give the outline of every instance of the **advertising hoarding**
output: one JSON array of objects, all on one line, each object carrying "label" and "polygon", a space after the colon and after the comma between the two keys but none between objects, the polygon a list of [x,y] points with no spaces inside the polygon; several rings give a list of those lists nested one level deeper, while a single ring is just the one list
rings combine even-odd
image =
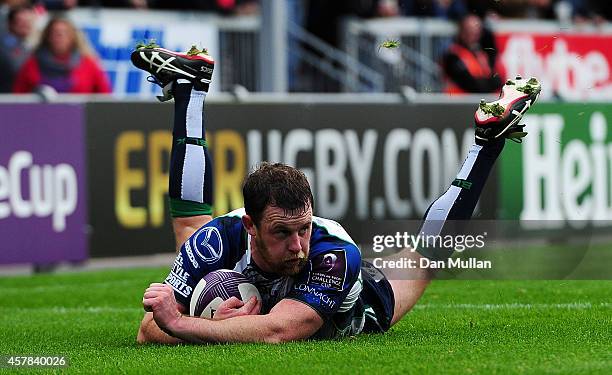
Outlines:
[{"label": "advertising hoarding", "polygon": [[546,85],[542,91],[542,98],[549,98],[560,97],[569,101],[592,99],[597,100],[607,100],[612,99],[612,51],[609,47],[612,43],[612,35],[599,35],[592,33],[557,33],[553,34],[543,33],[523,32],[525,33],[499,33],[496,38],[499,57],[505,68],[508,77],[513,77],[518,74],[528,77],[537,77]]},{"label": "advertising hoarding", "polygon": [[87,258],[87,213],[84,130],[84,111],[81,105],[10,104],[0,106],[0,118],[3,135],[0,139],[0,239],[0,264],[21,263],[31,262],[41,264],[63,261],[79,261]]},{"label": "advertising hoarding", "polygon": [[[429,206],[452,182],[473,140],[472,118],[474,105],[447,105],[443,112],[438,105],[323,104],[233,104],[209,103],[206,110],[208,143],[214,163],[215,214],[219,215],[242,206],[242,181],[251,168],[262,161],[283,162],[300,168],[308,176],[315,198],[315,214],[339,221],[350,231],[359,232],[360,227],[377,220],[420,219]],[[88,107],[88,123],[89,166],[92,171],[90,182],[91,192],[92,255],[127,255],[174,250],[168,211],[168,163],[171,144],[172,104],[162,105],[151,103],[90,103]],[[497,194],[485,193],[481,202],[478,217],[490,217]],[[486,191],[495,192],[495,179],[492,175]]]}]

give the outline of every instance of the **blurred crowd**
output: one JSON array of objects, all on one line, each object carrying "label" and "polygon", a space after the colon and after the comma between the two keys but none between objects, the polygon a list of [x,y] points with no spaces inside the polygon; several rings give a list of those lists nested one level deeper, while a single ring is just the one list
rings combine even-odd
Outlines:
[{"label": "blurred crowd", "polygon": [[[276,0],[287,2],[288,18],[332,46],[340,47],[340,22],[346,15],[367,18],[405,16],[438,18],[458,22],[459,32],[441,62],[447,81],[447,93],[496,91],[502,83],[499,77],[503,75],[497,65],[492,34],[482,25],[500,18],[550,19],[565,23],[601,23],[612,18],[612,1],[579,0],[316,0]],[[76,7],[98,7],[144,9],[191,10],[213,12],[223,15],[241,15],[259,13],[259,0],[80,0],[0,0],[0,93],[14,92],[19,93],[34,92],[43,88],[50,88],[57,92],[78,93],[107,93],[111,90],[108,78],[102,69],[94,52],[80,31],[66,18],[55,16],[57,11],[67,11]],[[336,91],[337,87],[318,87],[313,91]],[[45,25],[35,26],[40,19],[50,19]]]},{"label": "blurred crowd", "polygon": [[[297,6],[310,18],[320,15],[327,10],[331,15],[354,15],[367,18],[374,17],[409,16],[441,18],[458,21],[470,12],[484,18],[514,18],[571,20],[578,22],[612,20],[612,2],[601,0],[332,0],[282,0],[292,4],[293,9]],[[0,15],[5,17],[9,9],[18,5],[31,5],[39,11],[47,11],[67,10],[77,7],[90,7],[179,10],[195,10],[237,15],[258,13],[260,0],[84,0],[0,0]]]},{"label": "blurred crowd", "polygon": [[225,14],[250,14],[258,11],[258,0],[148,0],[34,0],[30,1],[16,0],[2,0],[0,3],[6,4],[10,7],[16,4],[22,4],[26,3],[40,9],[51,11],[62,11],[69,10],[76,7],[94,7],[117,8],[148,9],[189,10],[196,10],[214,12]]},{"label": "blurred crowd", "polygon": [[544,19],[556,19],[564,22],[571,21],[579,23],[593,21],[597,23],[612,19],[612,3],[604,0],[398,0],[403,14],[407,15],[444,18],[458,21],[470,12],[484,18],[494,19],[501,18]]},{"label": "blurred crowd", "polygon": [[612,2],[601,0],[386,0],[334,1],[333,5],[328,1],[306,0],[302,2],[311,7],[313,4],[318,8],[319,3],[330,8],[342,9],[345,14],[352,14],[364,17],[410,16],[439,18],[457,21],[469,14],[475,14],[483,18],[558,19],[562,21],[586,22],[593,21],[597,23],[607,20],[612,20]]},{"label": "blurred crowd", "polygon": [[[36,92],[47,93],[106,94],[111,92],[111,86],[107,75],[102,68],[95,53],[82,33],[69,19],[59,16],[50,16],[41,32],[37,32],[35,26],[38,17],[46,11],[46,4],[37,3],[33,5],[26,1],[9,0],[3,2],[1,10],[3,17],[0,34],[0,93],[32,93]],[[59,2],[48,1],[49,6]],[[77,2],[63,1],[64,4]]]}]

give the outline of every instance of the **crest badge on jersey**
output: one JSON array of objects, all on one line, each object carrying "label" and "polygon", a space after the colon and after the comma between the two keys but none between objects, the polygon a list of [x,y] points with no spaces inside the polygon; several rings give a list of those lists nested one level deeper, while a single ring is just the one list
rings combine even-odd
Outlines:
[{"label": "crest badge on jersey", "polygon": [[341,291],[343,290],[346,277],[347,270],[346,253],[344,249],[338,249],[319,254],[311,260],[312,266],[308,282],[309,284],[320,285],[324,287]]},{"label": "crest badge on jersey", "polygon": [[204,263],[211,264],[217,262],[223,256],[223,244],[219,230],[216,227],[210,226],[201,228],[192,238],[192,247],[197,255]]}]

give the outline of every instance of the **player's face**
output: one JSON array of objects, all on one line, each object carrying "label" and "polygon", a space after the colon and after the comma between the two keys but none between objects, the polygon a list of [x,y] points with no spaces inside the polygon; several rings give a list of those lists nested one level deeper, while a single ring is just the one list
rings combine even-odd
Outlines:
[{"label": "player's face", "polygon": [[312,207],[295,212],[289,213],[278,207],[268,206],[263,213],[261,223],[256,229],[255,241],[257,256],[256,263],[265,271],[288,276],[297,274],[307,264],[312,228]]}]

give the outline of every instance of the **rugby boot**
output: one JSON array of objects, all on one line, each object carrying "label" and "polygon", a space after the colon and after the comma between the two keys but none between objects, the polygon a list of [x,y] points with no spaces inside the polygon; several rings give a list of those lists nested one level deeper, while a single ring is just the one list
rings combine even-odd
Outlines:
[{"label": "rugby boot", "polygon": [[157,84],[162,87],[163,95],[159,97],[160,101],[165,101],[172,98],[171,90],[173,82],[179,79],[186,79],[193,83],[195,89],[207,92],[211,81],[214,68],[214,61],[212,57],[208,55],[206,49],[198,49],[194,44],[189,51],[183,53],[170,51],[160,47],[153,43],[138,45],[131,55],[131,60],[134,65],[140,69],[144,70],[151,74],[150,81]]},{"label": "rugby boot", "polygon": [[524,79],[518,75],[514,80],[508,80],[503,87],[499,99],[488,103],[482,100],[475,114],[475,135],[478,142],[485,142],[502,137],[507,138],[520,143],[527,134],[524,130],[524,125],[520,125],[519,122],[528,109],[538,100],[541,90],[541,84],[536,78]]}]

